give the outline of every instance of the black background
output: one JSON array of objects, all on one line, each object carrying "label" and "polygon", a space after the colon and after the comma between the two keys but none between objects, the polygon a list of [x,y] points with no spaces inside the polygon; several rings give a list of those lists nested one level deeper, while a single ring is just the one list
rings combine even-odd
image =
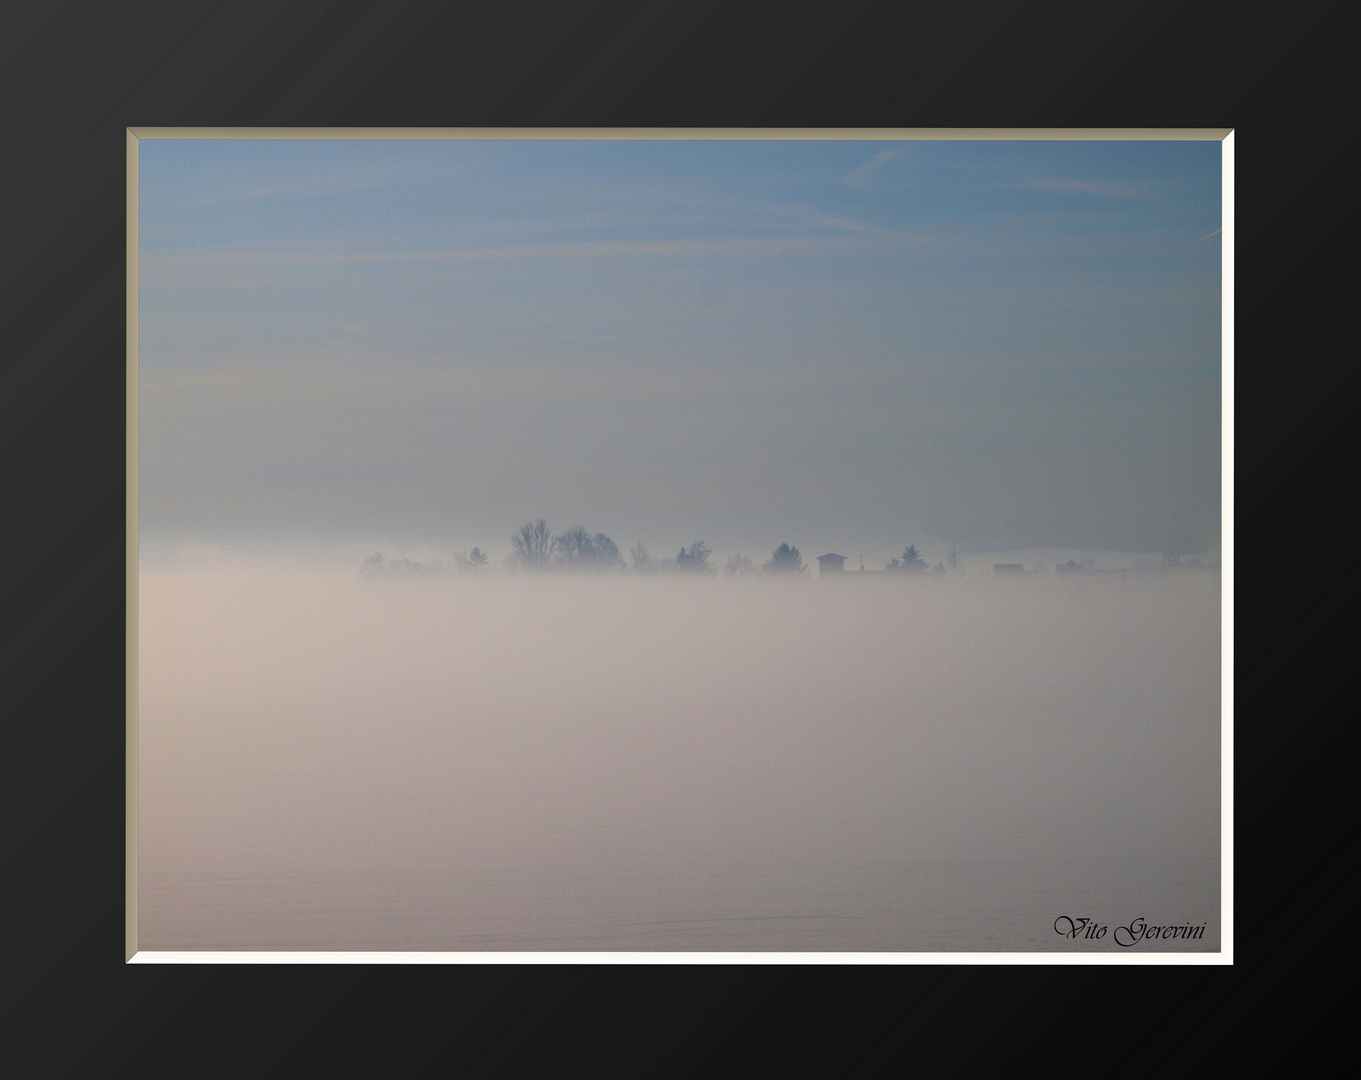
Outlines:
[{"label": "black background", "polygon": [[[1357,905],[1336,890],[1349,846],[1331,834],[1349,792],[1333,742],[1354,675],[1336,626],[1355,606],[1318,572],[1346,541],[1340,511],[1354,449],[1355,335],[1345,239],[1355,215],[1357,144],[1336,116],[1354,67],[1341,6],[1325,3],[952,4],[687,2],[456,6],[434,2],[163,2],[128,5],[70,0],[27,4],[0,15],[0,101],[3,105],[3,286],[0,319],[0,804],[3,808],[0,1072],[7,1075],[210,1075],[299,1074],[350,1063],[398,1075],[584,1066],[592,1075],[751,1071],[786,1053],[819,1072],[871,1073],[876,1063],[918,1064],[943,1054],[944,1072],[968,1071],[990,1057],[1105,1069],[1113,1059],[1176,1074],[1239,1059],[1306,1066],[1346,1034],[1342,997],[1308,997],[1314,981],[1342,964],[1337,926]],[[1240,637],[1236,756],[1236,962],[1233,968],[513,967],[130,966],[123,964],[125,284],[125,128],[135,126],[864,126],[1235,127],[1237,134],[1237,503],[1240,607],[1285,601],[1271,627]],[[1326,500],[1309,487],[1342,467]]]}]

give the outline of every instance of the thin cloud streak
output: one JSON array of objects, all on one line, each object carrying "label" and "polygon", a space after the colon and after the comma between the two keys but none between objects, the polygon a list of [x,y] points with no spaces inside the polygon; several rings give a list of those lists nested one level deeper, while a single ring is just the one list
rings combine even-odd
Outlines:
[{"label": "thin cloud streak", "polygon": [[[205,261],[219,263],[253,263],[264,265],[380,264],[384,263],[482,261],[528,258],[597,258],[630,257],[654,258],[715,257],[720,256],[762,258],[814,253],[831,254],[857,254],[867,250],[866,240],[845,236],[812,236],[804,237],[746,237],[652,240],[607,240],[422,251],[388,251],[342,253],[252,250],[169,253],[153,251],[142,254],[143,268],[171,268]],[[902,243],[929,242],[923,237],[907,234],[876,233],[865,229],[866,234]]]},{"label": "thin cloud streak", "polygon": [[1135,186],[1116,182],[1078,179],[1046,179],[1035,181],[1030,185],[1033,190],[1073,195],[1089,195],[1133,201],[1145,200],[1149,197],[1144,190]]},{"label": "thin cloud streak", "polygon": [[[912,251],[969,262],[999,263],[1010,258],[1094,258],[1102,256],[1148,254],[1162,242],[1154,234],[1138,238],[1100,233],[1071,236],[1051,232],[1041,238],[980,228],[954,229],[937,227],[911,230],[891,230],[868,227],[831,231],[810,235],[742,236],[630,240],[588,240],[426,250],[348,251],[302,250],[280,247],[173,249],[144,249],[139,260],[143,279],[164,293],[219,289],[276,287],[287,282],[265,276],[270,269],[286,273],[292,268],[505,264],[534,259],[559,261],[624,259],[673,260],[721,258],[759,260],[839,256],[849,257],[894,255]],[[246,275],[235,280],[199,281],[197,273],[231,270]]]},{"label": "thin cloud streak", "polygon": [[890,147],[878,152],[851,172],[842,178],[841,182],[845,187],[860,188],[866,186],[876,173],[890,161],[900,157],[904,151],[899,147]]},{"label": "thin cloud streak", "polygon": [[764,207],[762,212],[774,218],[811,229],[850,232],[869,235],[885,235],[885,231],[856,220],[844,214],[824,211],[807,205]]}]

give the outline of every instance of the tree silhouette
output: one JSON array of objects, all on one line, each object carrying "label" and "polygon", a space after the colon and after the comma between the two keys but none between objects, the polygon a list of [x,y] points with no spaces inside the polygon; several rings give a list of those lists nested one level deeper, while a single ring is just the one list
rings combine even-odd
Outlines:
[{"label": "tree silhouette", "polygon": [[642,543],[638,542],[632,548],[630,554],[632,568],[635,573],[655,573],[664,568],[658,562],[651,557]]},{"label": "tree silhouette", "polygon": [[623,569],[624,563],[617,546],[605,533],[590,534],[583,526],[575,526],[553,537],[552,554],[557,564],[568,569],[585,570],[606,570]]},{"label": "tree silhouette", "polygon": [[738,554],[729,557],[726,561],[724,569],[725,576],[741,577],[751,575],[756,568],[752,560],[744,555]]},{"label": "tree silhouette", "polygon": [[708,560],[712,552],[708,545],[701,540],[697,540],[691,544],[689,548],[682,547],[676,558],[676,569],[682,572],[697,573],[709,573]]},{"label": "tree silhouette", "polygon": [[485,570],[489,561],[488,556],[475,546],[469,553],[456,553],[455,560],[460,572],[469,572],[476,573]]},{"label": "tree silhouette", "polygon": [[916,573],[924,572],[927,568],[926,562],[918,552],[914,545],[909,545],[905,550],[900,560],[895,558],[885,565],[885,570]]},{"label": "tree silhouette", "polygon": [[510,560],[513,565],[525,570],[538,571],[548,567],[553,550],[553,540],[551,532],[542,517],[535,523],[526,523],[511,538],[512,551]]},{"label": "tree silhouette", "polygon": [[764,569],[769,573],[802,574],[806,569],[803,563],[798,548],[783,542],[774,552],[770,561],[766,563]]},{"label": "tree silhouette", "polygon": [[572,564],[589,559],[594,551],[590,533],[584,528],[578,525],[557,534],[552,539],[552,553],[561,563]]},{"label": "tree silhouette", "polygon": [[596,533],[592,539],[596,554],[595,556],[598,567],[602,569],[621,570],[625,567],[624,560],[616,543],[604,533]]},{"label": "tree silhouette", "polygon": [[433,575],[441,572],[438,565],[426,565],[406,557],[393,560],[387,560],[380,551],[365,559],[360,574],[365,577],[404,577]]}]

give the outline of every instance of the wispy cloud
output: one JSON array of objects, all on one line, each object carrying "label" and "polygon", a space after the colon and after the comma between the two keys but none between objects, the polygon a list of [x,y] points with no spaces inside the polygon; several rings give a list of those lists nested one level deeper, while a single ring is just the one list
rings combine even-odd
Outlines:
[{"label": "wispy cloud", "polygon": [[825,211],[806,205],[764,207],[766,214],[792,226],[820,231],[846,232],[865,234],[875,234],[882,231],[843,214]]},{"label": "wispy cloud", "polygon": [[901,147],[891,147],[879,151],[848,174],[840,182],[847,187],[858,188],[866,186],[877,171],[890,161],[902,155],[903,151]]},{"label": "wispy cloud", "polygon": [[1032,190],[1064,194],[1093,196],[1129,200],[1142,200],[1148,198],[1148,192],[1137,186],[1110,181],[1075,179],[1041,179],[1031,183]]}]

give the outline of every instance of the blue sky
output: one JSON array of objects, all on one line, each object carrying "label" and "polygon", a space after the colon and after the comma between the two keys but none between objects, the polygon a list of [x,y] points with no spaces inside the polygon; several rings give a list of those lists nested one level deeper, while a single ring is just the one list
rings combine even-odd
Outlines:
[{"label": "blue sky", "polygon": [[147,533],[186,538],[271,533],[501,550],[516,525],[538,515],[664,549],[702,536],[718,549],[762,554],[784,539],[821,550],[900,550],[904,543],[1200,551],[1214,544],[1219,530],[1220,333],[1220,144],[1211,142],[302,141],[143,140],[140,146],[140,518]]}]

